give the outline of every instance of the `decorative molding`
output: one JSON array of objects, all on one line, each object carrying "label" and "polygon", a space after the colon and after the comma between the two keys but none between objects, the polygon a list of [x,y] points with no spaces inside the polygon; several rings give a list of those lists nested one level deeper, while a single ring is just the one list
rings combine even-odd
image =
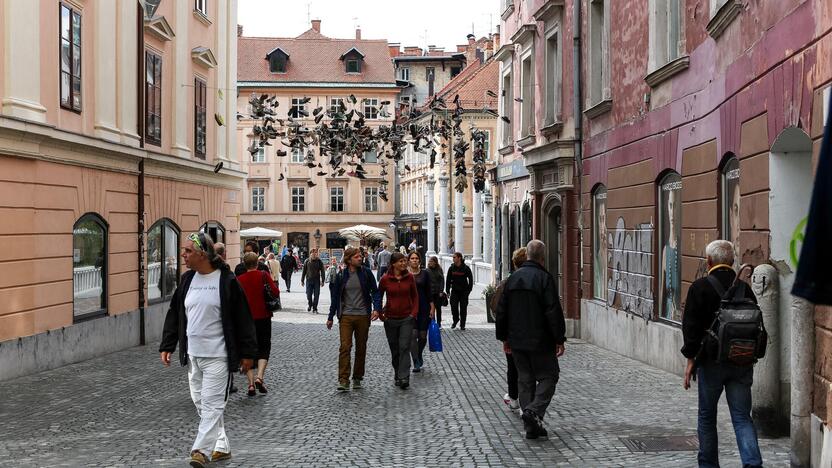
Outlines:
[{"label": "decorative molding", "polygon": [[536,143],[536,138],[534,134],[531,134],[517,141],[517,145],[521,148],[525,148],[532,145]]},{"label": "decorative molding", "polygon": [[498,152],[502,155],[506,155],[510,154],[514,152],[514,148],[513,143],[510,143],[498,149]]},{"label": "decorative molding", "polygon": [[730,24],[740,13],[743,10],[744,6],[736,0],[727,0],[712,17],[706,27],[709,34],[712,38],[716,39],[721,36],[724,31]]},{"label": "decorative molding", "polygon": [[514,44],[510,43],[507,43],[500,47],[500,48],[494,55],[494,59],[501,62],[505,62],[510,61],[513,57],[514,48]]},{"label": "decorative molding", "polygon": [[501,14],[501,19],[505,21],[515,10],[514,2],[511,0],[509,4],[506,8]]},{"label": "decorative molding", "polygon": [[202,23],[207,26],[211,26],[213,24],[211,20],[204,14],[198,10],[194,9],[193,12],[194,17]]},{"label": "decorative molding", "polygon": [[688,68],[690,63],[690,57],[686,55],[687,56],[682,56],[666,64],[647,75],[644,80],[652,88],[654,88],[660,84]]},{"label": "decorative molding", "polygon": [[548,137],[553,134],[559,134],[562,130],[564,125],[561,120],[556,120],[551,122],[547,122],[545,126],[540,129],[541,134]]},{"label": "decorative molding", "polygon": [[537,21],[546,22],[553,16],[557,13],[564,8],[564,0],[548,0],[535,12],[532,15],[536,22]]},{"label": "decorative molding", "polygon": [[206,47],[200,46],[194,48],[191,53],[192,59],[194,63],[202,65],[208,68],[212,68],[217,67],[218,63],[212,51]]},{"label": "decorative molding", "polygon": [[521,44],[529,41],[537,32],[537,28],[535,24],[525,24],[520,27],[510,39],[511,42],[517,44]]},{"label": "decorative molding", "polygon": [[170,41],[176,36],[172,28],[164,16],[154,16],[153,18],[145,19],[144,24],[145,31],[150,33],[162,41]]},{"label": "decorative molding", "polygon": [[611,110],[612,106],[612,99],[605,99],[590,107],[584,111],[584,115],[589,119],[593,119]]}]

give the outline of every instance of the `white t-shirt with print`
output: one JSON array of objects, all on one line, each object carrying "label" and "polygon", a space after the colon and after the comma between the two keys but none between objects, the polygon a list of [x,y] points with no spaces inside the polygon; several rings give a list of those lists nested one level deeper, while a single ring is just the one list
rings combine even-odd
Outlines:
[{"label": "white t-shirt with print", "polygon": [[227,357],[221,318],[220,285],[220,269],[206,275],[195,273],[185,299],[185,305],[187,320],[188,354],[194,357]]}]

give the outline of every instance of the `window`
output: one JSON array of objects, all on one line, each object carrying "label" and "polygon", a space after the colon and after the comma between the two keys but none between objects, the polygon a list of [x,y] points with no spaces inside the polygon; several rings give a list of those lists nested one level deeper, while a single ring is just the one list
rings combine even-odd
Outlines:
[{"label": "window", "polygon": [[545,121],[546,125],[550,125],[560,120],[561,110],[562,74],[562,64],[560,42],[560,32],[558,28],[554,28],[547,34],[545,55],[546,63],[546,72],[545,70],[546,81],[545,94],[546,92]]},{"label": "window", "polygon": [[349,73],[359,73],[361,72],[360,65],[360,61],[355,59],[350,59],[346,61],[346,72]]},{"label": "window", "polygon": [[378,119],[378,109],[379,101],[376,97],[371,99],[369,98],[364,101],[363,111],[365,118],[370,119]]},{"label": "window", "polygon": [[735,252],[739,252],[738,244],[740,231],[740,167],[738,159],[733,155],[729,153],[721,171],[721,194],[722,228],[722,239],[728,240],[734,244]]},{"label": "window", "polygon": [[260,146],[256,140],[252,140],[252,144],[258,148],[257,152],[251,155],[252,159],[252,163],[265,163],[265,146]]},{"label": "window", "polygon": [[148,232],[147,237],[147,296],[149,301],[169,299],[177,287],[179,274],[179,247],[180,231],[169,219],[163,219],[155,223]]},{"label": "window", "polygon": [[723,5],[729,1],[727,0],[710,0],[710,17],[713,18]]},{"label": "window", "polygon": [[335,212],[344,212],[344,187],[330,187],[330,211]]},{"label": "window", "polygon": [[482,130],[485,135],[484,142],[484,148],[483,146],[485,160],[489,162],[492,158],[491,153],[491,130]]},{"label": "window", "polygon": [[288,58],[286,54],[282,53],[282,51],[278,50],[269,55],[269,62],[270,72],[275,73],[286,73],[287,63]]},{"label": "window", "polygon": [[306,104],[302,102],[304,98],[292,98],[291,103],[291,107],[289,115],[295,118],[303,117],[306,112]]},{"label": "window", "polygon": [[[511,119],[513,118],[513,94],[511,74],[511,65],[510,63],[506,66],[509,71],[503,76],[502,83],[502,90],[501,115]],[[511,123],[501,119],[502,139],[502,146],[509,146],[513,141],[513,129]]]},{"label": "window", "polygon": [[344,99],[342,98],[330,98],[330,103],[329,110],[331,113],[335,113],[340,111],[344,106],[343,107]]},{"label": "window", "polygon": [[680,322],[682,313],[680,305],[681,297],[681,199],[682,180],[678,173],[670,172],[661,179],[658,189],[659,211],[659,244],[660,248],[659,265],[659,303],[660,317],[669,321]]},{"label": "window", "polygon": [[326,233],[326,249],[343,249],[347,246],[348,240],[342,237],[339,232],[333,232],[329,233]]},{"label": "window", "polygon": [[107,226],[103,219],[96,214],[86,214],[79,219],[73,227],[73,317],[76,322],[84,319],[102,315],[106,315],[107,299]]},{"label": "window", "polygon": [[162,73],[162,60],[160,56],[148,51],[146,54],[146,82],[145,105],[145,111],[146,141],[157,146],[161,144],[161,137],[162,93],[161,89]]},{"label": "window", "polygon": [[194,10],[207,17],[207,1],[209,0],[194,0]]},{"label": "window", "polygon": [[608,244],[607,237],[606,204],[607,192],[605,187],[600,186],[594,191],[592,202],[593,224],[592,240],[593,276],[593,298],[605,300],[607,297],[607,264],[608,260],[607,251]]},{"label": "window", "polygon": [[434,95],[435,71],[435,67],[426,67],[426,79],[428,83],[428,96],[431,97]]},{"label": "window", "polygon": [[372,149],[364,152],[364,163],[378,163],[378,156],[377,149]]},{"label": "window", "polygon": [[210,221],[203,224],[200,228],[199,232],[206,234],[212,239],[214,243],[221,242],[225,243],[225,228],[219,223],[214,221]]},{"label": "window", "polygon": [[590,0],[589,9],[589,75],[588,98],[590,106],[594,106],[609,98],[609,37],[610,33],[609,0]]},{"label": "window", "polygon": [[365,212],[379,212],[379,189],[376,187],[365,187],[364,192],[364,206]]},{"label": "window", "polygon": [[399,104],[405,106],[409,107],[411,103],[411,96],[401,96],[399,100]]},{"label": "window", "polygon": [[304,154],[302,149],[300,148],[292,148],[291,151],[291,163],[303,163],[304,161]]},{"label": "window", "polygon": [[400,80],[405,81],[409,81],[410,79],[410,68],[406,67],[404,67],[399,70]]},{"label": "window", "polygon": [[60,62],[60,91],[61,107],[80,112],[82,91],[81,86],[81,17],[78,11],[62,3],[60,9]]},{"label": "window", "polygon": [[450,77],[453,78],[457,76],[461,71],[461,67],[459,66],[452,66],[450,69]]},{"label": "window", "polygon": [[305,187],[292,187],[291,194],[292,212],[301,212],[305,211]]},{"label": "window", "polygon": [[264,211],[265,207],[265,187],[252,187],[252,211],[259,212]]},{"label": "window", "polygon": [[681,21],[679,0],[650,0],[650,34],[649,45],[650,51],[649,70],[656,70],[680,56],[680,40],[681,36],[680,29]]},{"label": "window", "polygon": [[205,160],[206,150],[206,131],[207,123],[206,116],[207,112],[206,107],[206,82],[196,77],[194,83],[195,92],[194,96],[195,108],[194,144],[196,156]]},{"label": "window", "polygon": [[531,51],[521,62],[521,96],[522,102],[520,103],[521,109],[521,130],[520,134],[521,138],[534,134],[534,98],[533,93],[534,89],[533,66],[533,55]]}]

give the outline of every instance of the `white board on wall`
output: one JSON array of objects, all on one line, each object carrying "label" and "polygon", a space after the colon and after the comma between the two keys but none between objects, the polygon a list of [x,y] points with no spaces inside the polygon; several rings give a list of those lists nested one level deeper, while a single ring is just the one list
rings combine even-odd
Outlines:
[{"label": "white board on wall", "polygon": [[829,107],[830,99],[830,94],[832,94],[832,85],[824,89],[823,96],[823,117],[824,125],[828,124]]}]

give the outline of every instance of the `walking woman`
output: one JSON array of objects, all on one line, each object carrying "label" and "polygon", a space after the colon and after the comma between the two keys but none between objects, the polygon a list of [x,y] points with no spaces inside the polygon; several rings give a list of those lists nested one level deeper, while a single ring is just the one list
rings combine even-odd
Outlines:
[{"label": "walking woman", "polygon": [[275,297],[279,297],[279,289],[269,273],[259,270],[257,254],[252,253],[246,253],[243,258],[246,272],[237,278],[244,291],[255,326],[257,345],[257,367],[256,378],[253,370],[248,370],[247,375],[249,383],[248,390],[248,396],[254,396],[256,390],[263,394],[268,392],[267,388],[264,383],[264,376],[270,354],[272,325],[271,319],[274,314],[266,308],[264,293],[264,286],[268,286]]},{"label": "walking woman", "polygon": [[280,263],[275,257],[274,253],[269,253],[267,257],[266,265],[267,265],[273,281],[277,282],[281,275]]},{"label": "walking woman", "polygon": [[231,458],[229,442],[224,428],[223,415],[231,380],[231,373],[237,370],[248,371],[252,366],[257,350],[254,325],[243,290],[228,266],[216,252],[212,240],[203,233],[193,233],[184,242],[182,257],[189,270],[182,275],[181,280],[171,300],[164,324],[162,338],[159,350],[161,360],[165,367],[170,365],[171,355],[179,346],[179,360],[183,366],[188,365],[188,378],[191,396],[200,418],[199,428],[190,453],[190,465],[197,468],[205,467],[209,462]]},{"label": "walking woman", "polygon": [[381,316],[391,353],[392,363],[395,375],[395,385],[403,389],[408,388],[411,361],[410,350],[412,335],[419,308],[419,297],[413,275],[408,272],[407,260],[403,254],[396,252],[391,257],[391,266],[387,273],[382,277],[379,287],[379,291],[382,296],[386,296],[386,303],[382,311]]},{"label": "walking woman", "polygon": [[447,297],[444,291],[445,280],[443,271],[436,256],[431,256],[428,261],[427,270],[431,279],[431,286],[432,296],[431,300],[435,310],[435,319],[439,327],[441,328],[441,311],[443,306],[446,305]]},{"label": "walking woman", "polygon": [[427,270],[421,269],[421,258],[418,252],[414,250],[408,256],[408,271],[413,277],[416,284],[419,302],[419,308],[411,342],[411,353],[414,373],[421,372],[424,363],[423,358],[423,351],[427,342],[427,332],[430,322],[435,316],[435,307],[432,300],[433,296],[432,284],[430,275]]}]

